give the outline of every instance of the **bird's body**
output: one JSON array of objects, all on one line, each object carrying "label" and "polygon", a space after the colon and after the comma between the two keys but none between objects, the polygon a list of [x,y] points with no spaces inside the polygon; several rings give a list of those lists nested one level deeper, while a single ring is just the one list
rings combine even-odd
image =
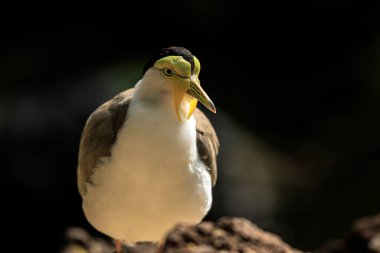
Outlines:
[{"label": "bird's body", "polygon": [[131,243],[142,241],[160,241],[168,230],[179,222],[198,223],[210,209],[212,198],[211,190],[216,178],[216,156],[218,148],[218,141],[211,125],[205,116],[197,109],[192,113],[193,108],[191,95],[184,94],[177,108],[173,104],[173,86],[163,75],[161,70],[151,67],[134,88],[121,93],[97,109],[89,118],[83,133],[80,148],[78,172],[78,186],[83,199],[83,210],[90,223],[100,231],[116,239]]}]

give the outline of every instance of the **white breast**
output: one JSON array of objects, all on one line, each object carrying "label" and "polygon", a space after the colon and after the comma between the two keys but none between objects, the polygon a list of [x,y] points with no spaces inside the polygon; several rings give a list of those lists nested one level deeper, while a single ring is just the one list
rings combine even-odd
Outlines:
[{"label": "white breast", "polygon": [[179,222],[198,223],[208,211],[211,205],[211,180],[204,164],[197,158],[195,120],[192,116],[186,123],[180,123],[177,119],[173,120],[172,112],[154,104],[144,103],[137,100],[132,100],[128,114],[127,122],[119,132],[118,139],[113,148],[111,158],[96,170],[93,180],[95,185],[88,185],[88,192],[84,198],[83,207],[86,217],[94,227],[111,237],[129,242],[144,241],[160,241],[168,230]]}]

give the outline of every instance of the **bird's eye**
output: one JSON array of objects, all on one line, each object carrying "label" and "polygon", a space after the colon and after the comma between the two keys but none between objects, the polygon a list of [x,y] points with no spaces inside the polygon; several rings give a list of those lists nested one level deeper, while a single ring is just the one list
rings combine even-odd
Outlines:
[{"label": "bird's eye", "polygon": [[173,76],[174,74],[173,70],[169,68],[163,68],[163,73],[167,76]]}]

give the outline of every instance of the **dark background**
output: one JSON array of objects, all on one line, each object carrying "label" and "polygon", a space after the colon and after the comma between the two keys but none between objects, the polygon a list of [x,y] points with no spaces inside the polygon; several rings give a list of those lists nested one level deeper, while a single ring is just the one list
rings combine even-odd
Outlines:
[{"label": "dark background", "polygon": [[76,188],[76,166],[79,140],[86,118],[100,104],[139,80],[144,63],[154,51],[162,47],[173,45],[188,47],[202,62],[201,82],[216,105],[219,113],[210,116],[219,135],[222,147],[219,159],[219,181],[214,191],[215,199],[213,208],[207,218],[214,220],[224,215],[245,216],[265,229],[277,233],[293,246],[305,250],[315,249],[331,238],[342,236],[356,218],[377,213],[380,209],[380,29],[380,8],[313,6],[298,8],[287,6],[248,6],[236,1],[225,3],[198,0],[190,2],[172,1],[115,6],[111,9],[100,6],[88,6],[84,9],[44,6],[37,10],[3,9],[0,36],[0,147],[2,166],[3,230],[8,231],[10,245],[30,245],[31,249],[49,252],[57,251],[64,231],[68,226],[82,226],[94,233],[81,212],[81,200]]}]

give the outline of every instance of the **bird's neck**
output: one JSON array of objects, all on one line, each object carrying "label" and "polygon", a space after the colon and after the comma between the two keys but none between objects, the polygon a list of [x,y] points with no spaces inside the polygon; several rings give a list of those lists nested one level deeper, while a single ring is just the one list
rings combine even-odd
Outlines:
[{"label": "bird's neck", "polygon": [[136,85],[136,90],[134,96],[136,96],[142,101],[149,103],[160,103],[164,102],[168,103],[172,103],[172,88],[170,84],[165,79],[159,78],[160,73],[153,71],[149,71]]},{"label": "bird's neck", "polygon": [[[135,89],[134,96],[133,94],[132,104],[139,104],[143,108],[148,108],[154,110],[161,110],[167,114],[169,119],[173,121],[178,124],[184,124],[193,116],[188,117],[190,111],[191,105],[188,98],[191,96],[185,95],[180,105],[179,111],[179,115],[177,115],[174,100],[174,94],[175,90],[173,84],[166,79],[162,77],[162,73],[156,69],[150,68],[141,80],[136,84]],[[178,117],[181,117],[180,121]]]},{"label": "bird's neck", "polygon": [[[120,141],[125,137],[125,144],[134,143],[134,149],[137,149],[136,143],[140,143],[139,149],[142,154],[150,154],[154,153],[160,159],[168,154],[175,152],[187,154],[178,161],[180,162],[194,160],[196,157],[195,121],[194,116],[180,122],[175,111],[172,91],[167,83],[159,83],[163,81],[152,82],[149,78],[144,78],[136,84],[132,100],[128,110],[127,120],[119,136]],[[152,147],[157,151],[151,151]],[[130,140],[132,135],[134,141]],[[140,142],[140,138],[144,140]],[[127,148],[120,148],[124,150]],[[124,143],[122,140],[120,143]]]},{"label": "bird's neck", "polygon": [[138,104],[142,108],[152,109],[154,111],[160,110],[166,113],[169,119],[178,122],[174,106],[172,91],[170,84],[161,79],[156,77],[157,73],[151,72],[136,84],[132,102],[131,106],[133,107]]}]

